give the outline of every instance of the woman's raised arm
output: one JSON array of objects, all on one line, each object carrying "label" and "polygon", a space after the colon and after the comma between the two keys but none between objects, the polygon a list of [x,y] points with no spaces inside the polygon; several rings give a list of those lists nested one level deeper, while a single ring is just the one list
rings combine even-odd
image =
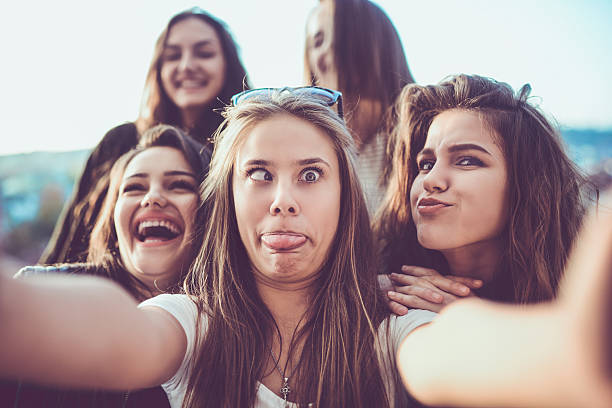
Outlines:
[{"label": "woman's raised arm", "polygon": [[398,355],[399,367],[405,386],[425,404],[461,406],[566,407],[612,407],[612,311],[612,216],[611,205],[600,205],[599,214],[588,219],[569,260],[559,297],[555,302],[525,307],[502,305],[475,299],[458,301],[447,307],[434,322],[408,336],[401,346]]},{"label": "woman's raised arm", "polygon": [[186,338],[182,327],[169,313],[158,308],[147,307],[139,309],[131,296],[117,285],[106,279],[80,276],[49,276],[24,279],[10,279],[4,272],[0,274],[0,376],[75,387],[90,387],[116,389],[134,389],[160,384],[172,376],[181,364],[186,348]]}]

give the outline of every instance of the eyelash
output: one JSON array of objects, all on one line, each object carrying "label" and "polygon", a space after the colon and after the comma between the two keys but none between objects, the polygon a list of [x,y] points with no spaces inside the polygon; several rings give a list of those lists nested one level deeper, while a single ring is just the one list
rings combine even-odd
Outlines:
[{"label": "eyelash", "polygon": [[170,183],[169,188],[176,188],[188,190],[193,191],[195,190],[195,186],[190,182],[186,180],[178,180]]},{"label": "eyelash", "polygon": [[[465,156],[460,158],[456,163],[462,166],[482,166],[483,162],[479,159],[475,157],[471,156]],[[459,164],[464,161],[468,161],[470,163],[464,164]]]},{"label": "eyelash", "polygon": [[316,172],[318,175],[317,179],[313,181],[302,180],[299,180],[308,183],[313,183],[319,180],[324,174],[323,169],[319,167],[313,166],[314,167],[309,167],[304,169],[300,174],[300,179],[304,176],[307,172],[312,171]]},{"label": "eyelash", "polygon": [[[469,166],[482,166],[485,164],[481,160],[475,157],[471,156],[463,156],[458,159],[455,163],[460,166],[466,167]],[[436,160],[427,159],[423,159],[417,163],[417,167],[420,172],[427,171],[431,170],[435,164]],[[430,163],[431,168],[425,169],[424,167]],[[461,163],[467,161],[467,163],[461,165]]]}]

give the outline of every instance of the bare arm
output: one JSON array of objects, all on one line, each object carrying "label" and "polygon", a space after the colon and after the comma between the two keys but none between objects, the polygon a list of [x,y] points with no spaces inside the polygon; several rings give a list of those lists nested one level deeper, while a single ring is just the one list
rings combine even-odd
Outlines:
[{"label": "bare arm", "polygon": [[566,279],[563,283],[559,299],[555,302],[537,306],[523,307],[502,305],[475,299],[463,300],[449,305],[433,323],[414,332],[401,345],[398,355],[399,368],[405,385],[421,402],[434,405],[540,407],[612,407],[612,377],[610,365],[610,331],[612,324],[609,307],[612,290],[612,213],[601,211],[598,219],[591,218],[580,236],[568,264]]},{"label": "bare arm", "polygon": [[14,280],[0,273],[0,376],[5,376],[61,385],[118,389],[135,389],[160,384],[174,374],[183,359],[186,347],[185,333],[177,321],[168,313],[158,308],[138,308],[132,297],[117,285],[105,279],[77,276],[56,276]]}]

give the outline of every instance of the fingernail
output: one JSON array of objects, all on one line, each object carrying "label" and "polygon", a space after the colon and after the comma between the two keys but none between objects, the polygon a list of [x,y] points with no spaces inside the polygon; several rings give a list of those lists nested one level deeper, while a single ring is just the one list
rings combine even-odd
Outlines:
[{"label": "fingernail", "polygon": [[433,297],[434,299],[439,301],[443,300],[443,299],[442,295],[441,295],[437,293],[433,293]]},{"label": "fingernail", "polygon": [[473,281],[474,286],[478,286],[478,287],[482,286],[483,282],[484,281],[476,279],[474,280]]},{"label": "fingernail", "polygon": [[403,306],[399,309],[399,313],[397,314],[403,315],[407,313],[408,311],[409,310],[405,307]]},{"label": "fingernail", "polygon": [[459,291],[463,294],[468,294],[469,292],[469,288],[468,288],[464,286],[460,286],[459,289]]},{"label": "fingernail", "polygon": [[401,270],[404,271],[406,271],[408,269],[407,266],[403,265],[402,267],[401,265]]},{"label": "fingernail", "polygon": [[390,297],[396,297],[397,293],[393,291],[388,291],[387,294]]}]

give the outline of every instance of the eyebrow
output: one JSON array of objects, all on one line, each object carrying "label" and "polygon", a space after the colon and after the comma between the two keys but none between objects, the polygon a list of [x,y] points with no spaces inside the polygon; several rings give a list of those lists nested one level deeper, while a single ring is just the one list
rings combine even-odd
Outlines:
[{"label": "eyebrow", "polygon": [[[451,145],[447,148],[448,152],[452,153],[460,151],[471,150],[475,150],[480,151],[489,155],[491,155],[491,153],[481,146],[476,144],[470,143],[466,143],[462,144],[455,144]],[[430,148],[425,148],[418,153],[418,156],[425,155],[434,155],[434,150]]]},{"label": "eyebrow", "polygon": [[[192,48],[196,48],[208,45],[213,44],[213,41],[210,39],[206,40],[204,40],[197,42],[192,45]],[[167,43],[164,48],[166,49],[169,48],[178,49],[182,48],[179,44],[175,44]]]},{"label": "eyebrow", "polygon": [[[331,165],[325,160],[321,158],[315,157],[317,158],[309,158],[301,160],[295,161],[295,164],[302,166],[306,165],[322,163],[331,168]],[[257,165],[264,166],[268,166],[272,164],[272,162],[265,160],[253,159],[255,160],[249,160],[244,163],[243,162],[243,166],[252,166]]]},{"label": "eyebrow", "polygon": [[[185,171],[178,170],[174,170],[172,171],[164,172],[163,176],[187,176],[191,177],[195,179],[196,177],[193,173]],[[135,173],[125,178],[125,179],[138,178],[146,178],[150,175],[147,173]]]}]

